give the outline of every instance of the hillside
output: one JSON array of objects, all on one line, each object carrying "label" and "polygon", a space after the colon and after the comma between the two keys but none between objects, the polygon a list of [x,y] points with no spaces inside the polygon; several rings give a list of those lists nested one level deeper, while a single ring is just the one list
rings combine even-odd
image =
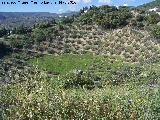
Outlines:
[{"label": "hillside", "polygon": [[[86,7],[82,9],[76,14],[58,19],[47,17],[51,15],[47,13],[20,13],[20,19],[24,17],[28,21],[26,16],[31,17],[34,21],[33,14],[37,18],[41,17],[46,20],[35,24],[29,27],[26,24],[13,27],[12,29],[1,26],[0,31],[0,48],[4,49],[0,53],[0,113],[0,119],[34,119],[32,120],[43,119],[51,120],[58,119],[78,119],[83,120],[90,119],[97,120],[101,119],[108,120],[159,120],[160,100],[160,25],[160,17],[157,13],[151,12],[144,12],[144,9],[129,7],[120,6],[119,8],[112,6],[105,5],[97,7],[95,6]],[[13,14],[7,15],[0,17],[5,20],[9,16],[17,16]],[[153,4],[154,2],[147,4]]]},{"label": "hillside", "polygon": [[65,16],[70,16],[77,13],[73,12],[65,13],[60,14],[43,12],[0,12],[0,22],[1,26],[8,28],[14,28],[12,27],[18,26],[24,24],[26,25],[24,26],[33,26],[35,23],[48,21],[54,18],[57,19],[55,18],[60,18],[60,16],[64,17]]},{"label": "hillside", "polygon": [[[74,53],[82,53],[91,52],[96,54],[119,55],[124,58],[128,61],[135,62],[149,62],[159,60],[160,54],[159,50],[160,50],[158,39],[154,38],[153,34],[154,30],[150,30],[151,28],[153,29],[154,21],[158,23],[159,18],[151,20],[149,16],[146,17],[146,19],[144,14],[139,14],[138,16],[132,15],[132,9],[123,7],[119,9],[112,7],[107,6],[103,6],[98,8],[91,7],[86,13],[82,11],[79,15],[61,19],[61,20],[57,22],[55,20],[38,24],[32,29],[23,27],[15,28],[11,35],[6,37],[6,40],[11,43],[12,46],[19,49],[24,48],[43,53],[53,54]],[[149,23],[153,21],[153,24]],[[150,24],[150,28],[148,25],[146,24]],[[28,33],[24,32],[28,31]],[[23,43],[27,42],[27,44]]]},{"label": "hillside", "polygon": [[158,0],[154,0],[154,1],[140,6],[137,7],[140,8],[144,10],[154,9],[155,8],[159,8],[157,9],[159,12],[160,6],[160,1]]}]

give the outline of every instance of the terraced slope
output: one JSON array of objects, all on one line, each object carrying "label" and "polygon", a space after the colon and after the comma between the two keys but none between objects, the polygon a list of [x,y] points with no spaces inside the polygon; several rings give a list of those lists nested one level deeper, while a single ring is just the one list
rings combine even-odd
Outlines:
[{"label": "terraced slope", "polygon": [[69,30],[68,28],[62,31],[60,31],[60,36],[55,38],[53,37],[51,42],[43,41],[39,46],[37,45],[34,46],[33,49],[34,50],[40,51],[44,53],[54,54],[71,53],[82,53],[91,52],[97,54],[118,55],[119,55],[127,61],[130,62],[155,62],[160,59],[160,44],[155,41],[153,41],[153,39],[150,35],[150,33],[144,30],[137,30],[130,27],[126,27],[109,31],[104,31],[100,30],[97,26],[85,26],[79,27],[72,25]]},{"label": "terraced slope", "polygon": [[126,61],[139,62],[155,62],[160,59],[160,44],[159,44],[152,40],[151,36],[150,35],[147,31],[141,30],[136,30],[128,27],[126,28],[115,30],[108,35],[110,36],[107,36],[106,41],[105,41],[102,53],[104,54],[113,55],[119,55],[126,59]]}]

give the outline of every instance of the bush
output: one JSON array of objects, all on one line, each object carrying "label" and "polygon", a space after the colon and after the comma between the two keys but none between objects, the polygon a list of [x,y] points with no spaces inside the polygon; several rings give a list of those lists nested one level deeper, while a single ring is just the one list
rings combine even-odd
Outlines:
[{"label": "bush", "polygon": [[130,25],[134,27],[138,26],[137,25],[137,21],[134,19],[133,18],[130,22]]},{"label": "bush", "polygon": [[53,23],[54,25],[55,21],[54,20],[50,22],[40,23],[36,25],[37,28],[42,29],[48,28],[52,26],[51,23]]},{"label": "bush", "polygon": [[[123,119],[128,120],[132,119],[134,120],[138,119],[155,120],[159,118],[159,109],[160,101],[159,103],[160,96],[158,78],[160,74],[158,64],[153,64],[153,66],[140,64],[130,64],[125,62],[117,56],[117,57],[100,56],[95,57],[88,55],[83,56],[77,55],[68,54],[64,56],[50,56],[52,59],[48,56],[46,60],[43,58],[36,59],[35,62],[42,61],[39,65],[48,70],[51,71],[55,71],[60,68],[60,71],[65,73],[57,76],[52,74],[52,72],[50,72],[50,78],[45,71],[40,71],[36,69],[20,71],[16,69],[15,73],[11,79],[12,82],[9,84],[0,84],[0,119],[4,120],[9,119],[31,119],[35,120],[40,119],[85,119],[100,119],[119,120]],[[87,64],[88,67],[84,69],[78,65]],[[155,68],[149,70],[149,68],[155,66]],[[45,67],[43,64],[47,60]],[[74,63],[79,63],[75,66]],[[77,69],[73,72],[72,71],[73,69]],[[69,64],[66,64],[68,60]],[[51,67],[52,69],[47,68]],[[80,62],[76,61],[80,60]],[[65,68],[67,65],[67,69]]]},{"label": "bush", "polygon": [[4,28],[0,28],[0,37],[2,37],[8,34],[8,30],[7,30]]},{"label": "bush", "polygon": [[136,16],[136,20],[139,22],[143,22],[141,21],[145,20],[145,16],[141,15],[137,15],[139,16]]},{"label": "bush", "polygon": [[135,84],[129,84],[117,87],[111,86],[104,89],[98,89],[96,88],[91,90],[83,89],[74,89],[66,90],[61,87],[62,83],[58,80],[55,78],[50,78],[43,72],[35,72],[32,74],[27,72],[24,77],[23,75],[18,79],[26,80],[19,83],[13,83],[6,85],[0,85],[0,91],[1,95],[0,100],[0,119],[60,119],[108,119],[112,120],[125,119],[148,119],[152,120],[154,119],[158,119],[159,107],[159,91],[155,89],[153,90],[149,90],[145,87],[142,88],[137,85],[135,89]]},{"label": "bush", "polygon": [[9,41],[12,47],[17,48],[23,48],[24,44],[25,46],[25,41],[27,41],[26,37],[22,35],[12,35],[8,37],[9,39]]},{"label": "bush", "polygon": [[[41,73],[42,74],[37,73],[37,75],[31,75],[31,73],[29,73],[28,78],[34,78],[34,80],[32,79],[28,79],[28,80],[21,83],[19,83],[8,85],[1,86],[0,92],[1,94],[0,101],[1,107],[4,110],[0,109],[0,118],[5,119],[37,119],[41,118],[41,119],[46,117],[46,111],[45,113],[47,102],[47,97],[49,94],[49,85],[47,82],[47,78],[45,74]],[[23,77],[19,77],[19,79],[22,79],[22,81],[26,78],[24,77],[28,74],[24,74]],[[44,115],[44,117],[40,116],[43,115]],[[40,98],[39,100],[36,98]]]},{"label": "bush", "polygon": [[0,58],[7,54],[11,52],[12,50],[11,46],[7,43],[3,41],[0,41]]},{"label": "bush", "polygon": [[145,25],[141,22],[138,22],[137,25],[138,28],[143,28],[144,26]]},{"label": "bush", "polygon": [[48,48],[48,53],[50,54],[54,54],[55,52],[53,48],[51,47]]},{"label": "bush", "polygon": [[32,31],[32,29],[28,27],[25,27],[24,25],[20,25],[22,26],[19,26],[13,29],[12,33],[15,34],[25,34],[33,32]]},{"label": "bush", "polygon": [[157,25],[153,27],[152,32],[152,33],[155,38],[160,39],[160,26]]},{"label": "bush", "polygon": [[36,28],[36,29],[33,30],[32,36],[36,43],[37,41],[38,43],[46,40],[46,36],[45,35],[44,30]]},{"label": "bush", "polygon": [[74,22],[74,17],[68,17],[64,18],[60,21],[62,21],[62,24],[70,24]]},{"label": "bush", "polygon": [[93,81],[90,80],[86,74],[84,75],[85,74],[81,75],[77,76],[79,75],[75,75],[75,73],[71,73],[69,74],[65,77],[64,89],[65,88],[66,89],[73,88],[77,88],[82,87],[80,88],[86,87],[88,89],[94,88],[94,84]]},{"label": "bush", "polygon": [[160,22],[160,18],[159,14],[154,13],[150,13],[149,17],[148,15],[147,17],[148,18],[146,18],[148,23],[151,24],[158,24],[156,23]]}]

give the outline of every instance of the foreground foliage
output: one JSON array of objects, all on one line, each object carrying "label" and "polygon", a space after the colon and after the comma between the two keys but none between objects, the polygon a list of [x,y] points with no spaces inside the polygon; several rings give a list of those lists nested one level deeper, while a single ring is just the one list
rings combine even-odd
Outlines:
[{"label": "foreground foliage", "polygon": [[[150,65],[149,64],[145,64],[138,67],[137,65],[133,64],[123,64],[123,60],[117,57],[97,57],[96,59],[94,55],[94,59],[91,65],[84,69],[84,73],[81,77],[77,79],[72,72],[66,72],[68,73],[56,76],[49,76],[45,71],[41,72],[37,69],[33,70],[35,71],[26,72],[23,76],[17,77],[18,81],[22,81],[17,83],[13,82],[10,84],[1,84],[0,89],[0,119],[41,119],[39,120],[48,119],[106,119],[113,120],[132,119],[134,120],[139,119],[146,120],[144,119],[157,120],[160,118],[159,112],[160,100],[159,77],[159,68],[158,63]],[[91,75],[97,76],[104,80],[101,87],[91,84],[88,85],[93,85],[91,89],[87,89],[86,85],[80,87],[79,82],[85,81],[89,81],[87,76],[90,71]],[[65,88],[66,83],[73,83],[74,80],[75,85]],[[75,65],[73,64],[70,68],[71,68]]]},{"label": "foreground foliage", "polygon": [[0,97],[1,110],[0,108],[1,113],[0,115],[1,119],[108,119],[113,120],[118,119],[116,120],[125,119],[147,119],[154,120],[159,119],[159,113],[160,97],[158,88],[149,89],[146,85],[140,86],[133,84],[127,84],[120,86],[106,86],[102,89],[96,88],[92,90],[82,89],[70,89],[66,90],[61,87],[60,82],[58,87],[55,81],[51,79],[47,80],[44,73],[40,73],[33,76],[26,76],[27,78],[31,78],[21,83],[14,84],[8,85],[1,85],[1,99]]}]

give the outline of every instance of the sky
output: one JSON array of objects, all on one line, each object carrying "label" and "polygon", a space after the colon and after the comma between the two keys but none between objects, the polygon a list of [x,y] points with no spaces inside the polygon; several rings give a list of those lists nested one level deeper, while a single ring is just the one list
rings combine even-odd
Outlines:
[{"label": "sky", "polygon": [[[45,1],[50,3],[48,4],[41,4],[42,2],[44,3],[44,0],[5,0],[0,0],[0,12],[45,12],[58,13],[62,13],[70,11],[77,11],[81,9],[86,6],[96,5],[97,6],[103,5],[107,5],[124,6],[122,5],[129,6],[136,6],[141,5],[145,3],[148,3],[154,0],[45,0]],[[55,2],[59,3],[59,1],[62,1],[67,3],[69,2],[70,4],[65,4],[61,5],[59,4],[55,4]],[[11,3],[11,2],[15,2],[17,4],[6,4],[6,2]],[[71,2],[69,1],[73,1],[77,3],[75,4],[71,4]],[[27,4],[21,4],[24,2],[28,2],[28,6]],[[37,4],[33,4],[33,1],[34,2],[37,2]],[[5,2],[5,4],[2,4],[2,2]]]}]

